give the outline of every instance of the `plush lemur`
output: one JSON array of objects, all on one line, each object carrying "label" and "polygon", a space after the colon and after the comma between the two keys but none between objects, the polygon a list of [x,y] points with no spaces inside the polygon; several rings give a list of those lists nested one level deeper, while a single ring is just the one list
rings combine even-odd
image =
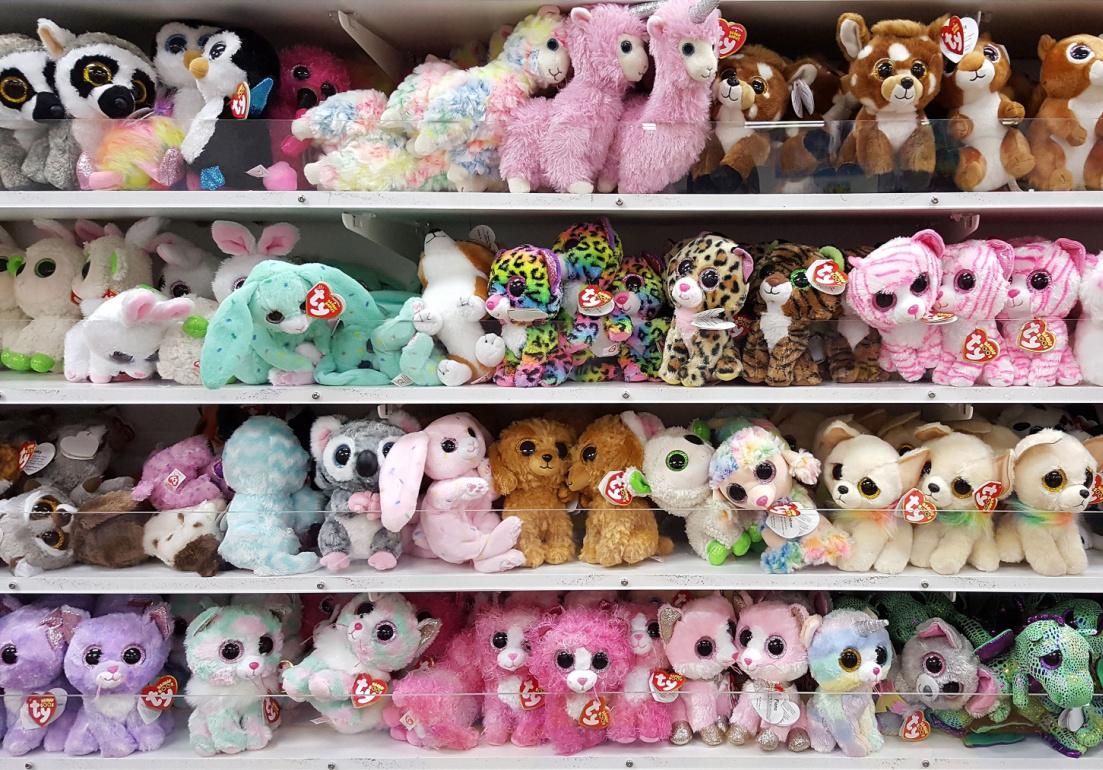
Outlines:
[{"label": "plush lemur", "polygon": [[51,121],[60,121],[65,114],[52,81],[52,66],[45,50],[38,41],[21,34],[0,34],[0,73],[4,73],[0,85],[0,189],[21,189],[45,180],[32,177],[31,171],[39,167],[50,149],[46,135]]},{"label": "plush lemur", "polygon": [[218,27],[191,20],[176,20],[165,23],[156,33],[153,61],[163,88],[159,98],[171,105],[171,116],[177,124],[186,131],[203,105],[204,101],[198,87],[196,79],[189,69],[189,65],[202,54],[204,46],[210,36],[218,31]]}]

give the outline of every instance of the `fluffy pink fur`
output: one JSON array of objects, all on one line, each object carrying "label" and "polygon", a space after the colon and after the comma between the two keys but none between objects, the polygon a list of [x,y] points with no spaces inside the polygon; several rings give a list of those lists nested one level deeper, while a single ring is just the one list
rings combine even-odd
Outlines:
[{"label": "fluffy pink fur", "polygon": [[[664,650],[674,671],[688,678],[675,705],[675,720],[688,722],[694,733],[716,723],[718,719],[727,717],[731,711],[731,699],[726,671],[735,661],[734,629],[735,613],[731,605],[721,596],[715,595],[688,601],[680,608],[681,618],[675,623],[671,634],[664,642]],[[705,658],[699,656],[696,649],[698,641],[706,638],[713,642],[713,654]],[[672,605],[664,605],[661,612]]]},{"label": "fluffy pink fur", "polygon": [[[650,96],[630,100],[623,113],[618,131],[599,181],[599,190],[609,193],[616,185],[622,193],[656,193],[683,177],[704,148],[710,133],[711,87],[716,68],[715,49],[720,37],[719,10],[713,10],[701,21],[694,21],[695,14],[703,8],[702,0],[667,0],[649,19],[647,27],[650,38],[649,50],[655,61],[655,80]],[[694,78],[688,70],[682,48],[687,41],[696,41],[694,45],[712,46],[713,64],[711,72]]]},{"label": "fluffy pink fur", "polygon": [[[1069,333],[1065,319],[1076,303],[1086,254],[1083,244],[1070,239],[1059,238],[1053,241],[1029,239],[1013,241],[1015,260],[1007,302],[999,316],[1003,333],[1007,341],[1015,371],[1015,384],[1036,387],[1078,384],[1081,379],[1081,371],[1069,342]],[[1020,334],[1025,325],[1035,320],[1044,321],[1047,330],[1054,336],[1052,348],[1044,352],[1029,352],[1018,345]],[[1046,279],[1044,288],[1034,287],[1043,275]]]},{"label": "fluffy pink fur", "polygon": [[385,708],[384,719],[392,737],[418,747],[434,749],[472,749],[478,744],[478,730],[473,727],[479,716],[479,698],[475,693],[480,692],[482,683],[477,669],[470,664],[470,653],[474,643],[474,629],[467,629],[452,640],[444,660],[432,665],[425,664],[409,673],[395,684],[390,704]]},{"label": "fluffy pink fur", "polygon": [[418,612],[419,620],[423,617],[431,617],[441,621],[441,627],[432,643],[423,653],[419,663],[425,662],[431,665],[444,658],[445,653],[452,640],[467,627],[470,617],[471,605],[470,600],[471,594],[455,592],[431,592],[410,595],[409,599],[415,606]]},{"label": "fluffy pink fur", "polygon": [[[1015,373],[1008,344],[1001,336],[995,319],[1005,304],[1015,255],[1010,244],[1000,240],[972,240],[947,246],[942,257],[942,285],[939,300],[940,309],[954,313],[958,320],[941,328],[942,354],[932,377],[934,383],[969,387],[979,381],[996,386],[1007,386],[1013,383]],[[965,356],[974,350],[978,330],[1001,347],[999,357],[986,363],[971,360]],[[969,351],[963,350],[968,341],[970,345]]]},{"label": "fluffy pink fur", "polygon": [[[288,120],[298,116],[303,111],[325,100],[330,94],[323,93],[323,85],[333,86],[334,92],[348,91],[350,87],[350,76],[347,65],[341,58],[322,48],[303,45],[295,45],[281,49],[278,53],[280,65],[280,82],[269,117],[275,120]],[[295,77],[295,69],[303,65],[309,70],[309,77],[302,79]],[[314,104],[304,102],[306,90],[313,94]]]},{"label": "fluffy pink fur", "polygon": [[510,117],[501,151],[501,177],[507,180],[522,179],[533,189],[546,186],[557,192],[566,192],[574,183],[595,183],[608,155],[624,105],[624,95],[632,84],[620,65],[620,37],[630,35],[641,40],[646,38],[645,22],[625,6],[604,4],[587,9],[574,9],[567,24],[567,42],[574,72],[572,79],[553,99],[537,98],[521,105]]},{"label": "fluffy pink fur", "polygon": [[[926,324],[921,319],[935,307],[941,280],[941,259],[944,249],[943,240],[937,232],[927,229],[910,236],[891,239],[863,258],[852,257],[846,299],[847,303],[866,324],[880,331],[882,337],[879,364],[887,372],[897,372],[907,381],[920,381],[928,369],[936,368],[939,361],[941,346],[940,327]],[[892,299],[887,308],[876,304],[877,295]]]},{"label": "fluffy pink fur", "polygon": [[635,657],[633,665],[625,679],[624,692],[613,698],[613,710],[615,717],[608,731],[609,740],[620,743],[631,743],[638,740],[649,743],[667,740],[671,735],[673,720],[673,704],[659,702],[652,697],[649,686],[650,675],[656,671],[668,671],[669,664],[659,635],[657,617],[659,604],[655,602],[641,603],[620,603],[614,612],[629,625],[629,642]]}]

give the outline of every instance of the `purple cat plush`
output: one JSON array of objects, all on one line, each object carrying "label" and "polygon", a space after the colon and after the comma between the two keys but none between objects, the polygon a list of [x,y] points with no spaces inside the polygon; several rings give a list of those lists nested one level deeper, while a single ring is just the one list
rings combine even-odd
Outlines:
[{"label": "purple cat plush", "polygon": [[131,494],[136,501],[149,500],[153,506],[159,510],[187,508],[209,500],[229,497],[227,488],[220,486],[221,479],[217,469],[218,459],[205,436],[195,435],[154,453],[145,462],[141,479]]},{"label": "purple cat plush", "polygon": [[83,707],[76,718],[64,746],[68,755],[88,755],[98,750],[103,757],[123,757],[136,751],[152,751],[160,747],[172,729],[171,711],[148,708],[138,696],[146,686],[152,684],[159,678],[170,651],[174,621],[167,604],[159,603],[151,606],[142,613],[115,613],[89,619],[78,625],[69,645],[64,664],[65,675],[76,690],[83,694]]},{"label": "purple cat plush", "polygon": [[69,688],[61,674],[67,647],[77,625],[89,618],[86,611],[62,605],[56,608],[33,606],[22,607],[0,618],[0,686],[4,691],[6,726],[3,747],[11,755],[22,755],[41,746],[47,751],[62,751],[66,737],[80,708],[79,699],[68,699]]}]

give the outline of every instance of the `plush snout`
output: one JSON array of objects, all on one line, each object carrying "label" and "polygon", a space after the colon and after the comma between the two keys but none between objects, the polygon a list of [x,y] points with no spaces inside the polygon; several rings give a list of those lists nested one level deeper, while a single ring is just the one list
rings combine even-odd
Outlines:
[{"label": "plush snout", "polygon": [[577,693],[584,693],[589,691],[597,684],[597,675],[593,672],[589,670],[572,671],[566,678],[567,683],[571,690]]},{"label": "plush snout", "polygon": [[920,79],[914,77],[909,73],[901,73],[885,79],[881,87],[882,97],[890,104],[912,104],[922,99],[924,91],[923,85]]},{"label": "plush snout", "polygon": [[304,334],[309,327],[311,320],[308,316],[300,314],[284,320],[278,324],[280,331],[290,334]]},{"label": "plush snout", "polygon": [[101,671],[96,674],[95,681],[99,688],[107,690],[114,689],[123,684],[124,679],[122,671],[122,664],[117,662],[109,662]]},{"label": "plush snout", "polygon": [[497,658],[497,663],[500,668],[507,671],[514,671],[527,663],[528,658],[528,654],[522,650],[517,648],[508,648],[498,653]]},{"label": "plush snout", "polygon": [[242,679],[249,680],[254,679],[266,673],[263,662],[260,658],[253,656],[247,656],[240,661],[236,667],[237,676]]},{"label": "plush snout", "polygon": [[674,305],[685,308],[695,308],[703,303],[703,292],[696,280],[689,277],[679,277],[672,284],[670,290],[671,299]]}]

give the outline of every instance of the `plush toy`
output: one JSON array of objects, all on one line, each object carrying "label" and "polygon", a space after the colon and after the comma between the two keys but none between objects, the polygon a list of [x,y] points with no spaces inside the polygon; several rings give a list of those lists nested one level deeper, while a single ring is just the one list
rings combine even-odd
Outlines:
[{"label": "plush toy", "polygon": [[710,131],[711,86],[718,66],[716,49],[721,33],[717,0],[667,0],[652,13],[647,22],[650,55],[655,59],[655,77],[650,95],[632,98],[625,107],[616,135],[598,179],[598,191],[609,192],[616,188],[623,193],[657,193],[683,178],[705,147]]},{"label": "plush toy", "polygon": [[780,601],[755,601],[745,592],[739,592],[734,599],[738,616],[735,665],[750,678],[744,683],[733,713],[727,737],[729,744],[740,745],[753,738],[762,750],[772,751],[782,744],[792,751],[803,751],[810,747],[806,717],[795,682],[808,672],[808,653],[800,632],[811,616],[808,609],[800,603],[786,604]]},{"label": "plush toy", "polygon": [[[5,268],[9,259],[21,257],[23,251],[3,228],[0,228],[0,267],[4,267],[0,274],[0,357],[2,357],[2,351],[10,348],[16,341],[20,332],[26,327],[30,320],[20,308],[15,293],[15,276]],[[0,36],[0,45],[2,45],[2,36]],[[0,159],[0,167],[2,167],[2,159]],[[0,105],[0,111],[5,109]]]},{"label": "plush toy", "polygon": [[624,692],[614,697],[611,708],[616,717],[608,731],[608,739],[617,743],[632,743],[638,741],[651,744],[669,740],[673,732],[674,698],[653,682],[657,681],[666,687],[677,683],[669,675],[669,663],[662,644],[658,613],[661,603],[657,600],[618,602],[613,612],[628,624],[630,646],[635,659],[625,678]]},{"label": "plush toy", "polygon": [[808,650],[809,669],[818,686],[806,707],[809,736],[813,750],[823,753],[831,752],[837,747],[848,757],[863,757],[880,750],[884,742],[875,722],[872,692],[878,683],[888,678],[893,660],[893,648],[885,627],[887,622],[857,610],[837,609],[821,618],[813,614],[802,626],[800,638]]},{"label": "plush toy", "polygon": [[185,641],[187,661],[191,676],[187,684],[187,703],[194,709],[187,720],[191,746],[199,756],[212,756],[220,753],[235,754],[245,750],[261,749],[272,740],[274,729],[279,726],[281,708],[278,700],[270,696],[278,692],[280,663],[284,645],[281,614],[262,605],[234,603],[224,606],[214,606],[203,611],[188,625]]},{"label": "plush toy", "polygon": [[[890,373],[882,369],[879,362],[881,341],[880,333],[868,325],[860,318],[844,295],[842,305],[837,309],[832,322],[822,328],[825,354],[831,379],[836,382],[845,383],[861,382],[866,383],[882,382],[891,378]],[[873,250],[870,246],[843,251],[844,263],[852,256],[866,256]]]},{"label": "plush toy", "polygon": [[371,333],[369,338],[370,350],[365,360],[374,368],[390,379],[393,385],[437,386],[442,384],[439,376],[442,363],[449,360],[430,335],[417,330],[414,322],[421,299],[415,295],[406,300],[395,315],[381,322]]},{"label": "plush toy", "polygon": [[517,517],[522,524],[516,547],[525,555],[525,566],[536,567],[544,563],[559,564],[573,560],[576,555],[572,522],[566,506],[574,494],[567,485],[568,451],[576,436],[573,429],[565,424],[542,418],[531,418],[514,422],[502,431],[497,441],[489,448],[488,455],[494,488],[504,499],[502,506],[503,517]]},{"label": "plush toy", "polygon": [[7,97],[0,106],[0,188],[10,190],[26,189],[37,183],[44,184],[46,179],[32,179],[31,174],[38,176],[41,171],[40,164],[49,150],[49,128],[59,126],[65,114],[51,78],[54,66],[46,51],[39,41],[22,34],[5,34],[0,37],[0,70],[8,73]]},{"label": "plush toy", "polygon": [[1103,384],[1103,364],[1092,351],[1103,349],[1103,317],[1103,264],[1095,254],[1087,253],[1084,258],[1079,292],[1080,316],[1077,322],[1073,338],[1073,348],[1084,382],[1094,385]]},{"label": "plush toy", "polygon": [[52,486],[65,492],[75,503],[82,504],[93,494],[133,488],[133,479],[125,476],[106,478],[114,454],[135,437],[130,426],[111,412],[101,413],[96,417],[81,418],[78,413],[73,421],[50,428],[48,435],[55,448],[53,459],[32,475],[39,484]]},{"label": "plush toy", "polygon": [[1014,241],[1014,267],[1004,309],[999,315],[1003,337],[1007,342],[1016,374],[1014,384],[1035,387],[1079,384],[1081,372],[1070,344],[1068,326],[1066,320],[1077,300],[1086,254],[1084,246],[1077,241],[1061,238],[1051,241],[1031,238]]},{"label": "plush toy", "polygon": [[834,420],[826,423],[820,432],[825,484],[830,497],[837,507],[833,522],[851,536],[851,552],[836,563],[844,571],[865,572],[872,568],[884,573],[899,574],[907,565],[913,545],[913,525],[897,505],[901,498],[916,487],[930,453],[926,447],[920,447],[900,455],[893,446],[879,437],[865,433],[858,427],[843,420]]},{"label": "plush toy", "polygon": [[[833,247],[818,248],[790,243],[778,243],[757,263],[752,290],[756,321],[752,325],[742,355],[743,377],[750,383],[776,386],[797,385],[819,385],[823,380],[820,367],[809,348],[817,324],[834,321],[841,316],[846,276],[842,253]],[[828,365],[837,369],[837,362],[833,361]]]},{"label": "plush toy", "polygon": [[566,379],[572,368],[568,342],[558,316],[563,295],[562,265],[556,252],[529,245],[499,251],[491,267],[486,308],[491,317],[502,323],[501,335],[489,334],[480,338],[476,346],[476,358],[480,363],[497,366],[493,380],[500,386],[530,387],[558,385]]},{"label": "plush toy", "polygon": [[149,506],[133,500],[130,489],[117,489],[93,495],[88,499],[81,502],[78,515],[74,517],[72,529],[72,549],[75,562],[112,569],[121,569],[139,564],[149,559],[143,547],[144,528],[150,516]]},{"label": "plush toy", "polygon": [[736,342],[738,331],[736,317],[746,298],[753,267],[752,256],[731,240],[715,233],[703,233],[674,245],[665,257],[664,286],[675,311],[665,343],[659,377],[668,384],[698,387],[710,382],[735,380],[743,370]]},{"label": "plush toy", "polygon": [[13,575],[26,577],[38,574],[45,570],[59,569],[72,563],[71,536],[74,514],[77,509],[65,494],[50,486],[39,486],[31,491],[0,501],[0,560],[7,564]]},{"label": "plush toy", "polygon": [[669,538],[660,537],[654,513],[642,499],[636,498],[627,485],[631,468],[638,468],[643,464],[645,443],[663,427],[655,416],[646,413],[624,412],[597,418],[579,436],[571,450],[567,482],[571,490],[580,494],[580,507],[587,510],[586,531],[580,555],[583,561],[607,567],[637,563],[652,556],[669,554],[674,546]]},{"label": "plush toy", "polygon": [[[514,517],[503,519],[491,508],[496,495],[486,454],[489,436],[485,428],[469,413],[458,413],[437,419],[419,432],[409,433],[397,440],[383,461],[380,476],[380,491],[383,527],[397,534],[417,513],[419,520],[414,534],[415,554],[459,564],[470,562],[480,572],[504,572],[525,563],[525,555],[515,547],[523,525],[521,519]],[[431,481],[419,504],[418,494],[424,477]]]},{"label": "plush toy", "polygon": [[319,568],[319,557],[313,553],[300,552],[299,534],[320,521],[320,499],[307,485],[309,457],[286,422],[271,416],[252,416],[237,428],[226,443],[223,453],[223,474],[226,482],[235,494],[225,517],[225,536],[218,553],[233,565],[261,575],[276,575],[309,572]]},{"label": "plush toy", "polygon": [[1026,561],[1038,574],[1049,575],[1080,574],[1087,568],[1087,558],[1078,528],[1079,515],[1094,502],[1097,472],[1103,457],[1103,437],[1096,437],[1083,442],[1065,433],[1052,429],[1045,429],[1021,439],[1011,455],[1011,472],[1016,498],[1011,504],[1011,511],[1002,517],[997,528],[996,537],[1001,561],[1012,563]]},{"label": "plush toy", "polygon": [[[0,617],[0,650],[4,665],[0,666],[0,687],[4,688],[5,724],[2,747],[11,756],[21,756],[39,747],[50,753],[63,750],[67,735],[82,705],[76,697],[71,698],[72,690],[63,676],[63,664],[69,643],[77,626],[88,618],[88,611],[62,604],[56,607],[29,605],[19,607]],[[47,711],[48,721],[41,725],[34,711],[36,703],[51,696],[55,699],[53,713]]]},{"label": "plush toy", "polygon": [[62,362],[65,334],[80,318],[80,308],[70,300],[72,282],[80,273],[85,260],[72,230],[53,220],[36,220],[35,225],[48,236],[28,246],[24,255],[10,257],[7,262],[7,272],[14,277],[16,304],[31,320],[11,342],[6,341],[0,360],[9,369],[44,373],[56,370]]},{"label": "plush toy", "polygon": [[403,551],[401,534],[387,530],[382,524],[379,494],[379,473],[385,458],[404,430],[391,422],[370,419],[352,420],[340,415],[318,417],[311,426],[310,450],[316,465],[316,479],[319,487],[330,494],[326,509],[326,517],[318,536],[321,564],[331,571],[339,571],[348,567],[352,560],[365,560],[376,570],[392,569]]},{"label": "plush toy", "polygon": [[197,82],[189,67],[192,61],[200,57],[207,39],[220,29],[215,26],[189,20],[175,20],[163,24],[155,35],[153,62],[162,91],[158,96],[159,107],[167,108],[175,124],[186,133],[195,117],[203,106],[204,99],[198,88]]},{"label": "plush toy", "polygon": [[661,258],[647,253],[624,257],[609,286],[617,314],[624,317],[631,328],[631,335],[619,344],[615,373],[617,378],[627,382],[658,381],[664,343],[669,331],[670,321],[663,284],[664,265]]},{"label": "plush toy", "polygon": [[166,331],[189,316],[194,306],[190,298],[165,299],[163,295],[145,287],[126,290],[101,303],[89,316],[69,330],[65,339],[64,367],[66,379],[71,382],[107,383],[122,375],[136,380],[147,379],[155,373],[157,353]]},{"label": "plush toy", "polygon": [[859,102],[844,88],[843,73],[820,55],[800,57],[786,64],[785,77],[789,87],[790,104],[784,116],[784,121],[799,122],[812,122],[823,121],[823,126],[790,126],[785,129],[785,138],[777,152],[776,174],[782,179],[778,192],[793,194],[816,192],[825,182],[817,182],[817,177],[825,177],[828,184],[833,183],[832,171],[844,126],[852,119]]},{"label": "plush toy", "polygon": [[938,366],[941,337],[939,328],[932,319],[942,280],[941,261],[944,249],[943,239],[934,231],[927,229],[910,236],[891,239],[865,257],[851,257],[846,301],[860,319],[881,333],[880,364],[885,371],[898,373],[907,381],[921,380],[927,370]]},{"label": "plush toy", "polygon": [[935,169],[936,153],[934,133],[923,110],[937,96],[942,77],[943,59],[939,46],[941,27],[937,22],[929,26],[911,20],[882,20],[869,28],[859,14],[845,13],[838,18],[836,36],[839,47],[849,64],[849,73],[845,77],[847,91],[862,105],[852,130],[839,151],[839,162],[875,180],[880,191],[925,190]]},{"label": "plush toy", "polygon": [[519,105],[510,113],[501,147],[501,175],[508,183],[510,192],[521,193],[546,187],[558,192],[588,194],[593,192],[599,173],[604,166],[621,118],[626,92],[647,73],[648,57],[644,42],[647,34],[643,19],[630,8],[613,4],[601,4],[592,7],[572,9],[566,27],[566,44],[574,74],[566,86],[552,99],[538,98]]},{"label": "plush toy", "polygon": [[148,217],[133,224],[124,234],[114,223],[103,226],[87,220],[78,220],[75,225],[75,233],[83,242],[87,261],[79,277],[72,281],[72,300],[80,305],[82,314],[87,317],[107,299],[125,290],[141,286],[147,287],[153,284],[152,262],[150,255],[157,232],[166,221],[159,217]]},{"label": "plush toy", "polygon": [[149,517],[144,526],[142,541],[144,553],[175,569],[187,572],[195,572],[204,577],[215,575],[220,570],[221,562],[218,552],[223,536],[220,524],[226,509],[226,500],[218,497],[184,508],[160,510]]},{"label": "plush toy", "polygon": [[157,602],[142,610],[101,614],[81,622],[72,634],[65,657],[64,670],[67,680],[82,697],[82,706],[65,741],[64,750],[67,755],[83,756],[98,752],[104,758],[124,757],[138,751],[156,751],[174,727],[171,711],[150,709],[137,697],[148,685],[157,688],[163,683],[160,676],[171,648],[173,620],[168,604]]},{"label": "plush toy", "polygon": [[1040,85],[1045,97],[1027,133],[1036,164],[1027,179],[1032,188],[1043,190],[1103,189],[1103,166],[1095,149],[1098,142],[1098,122],[1103,114],[1099,104],[1103,89],[1094,63],[1103,57],[1103,42],[1092,34],[1077,34],[1058,41],[1049,35],[1042,35],[1038,40],[1037,53],[1041,62]]},{"label": "plush toy", "polygon": [[212,284],[219,262],[215,256],[187,239],[174,233],[163,233],[155,237],[148,245],[162,261],[156,281],[156,289],[170,297],[185,297],[213,299],[214,295]]},{"label": "plush toy", "polygon": [[659,634],[672,671],[686,678],[674,707],[674,723],[670,741],[676,745],[686,745],[697,735],[709,746],[718,746],[726,739],[725,721],[731,713],[731,692],[727,669],[734,664],[737,650],[735,645],[736,617],[731,604],[718,594],[689,600],[680,606],[665,603],[658,611]]},{"label": "plush toy", "polygon": [[423,250],[418,267],[418,274],[422,287],[420,300],[413,300],[415,329],[438,339],[449,354],[440,364],[437,373],[442,383],[453,386],[486,379],[490,373],[490,368],[481,364],[477,356],[477,343],[484,333],[480,322],[486,316],[487,282],[494,258],[492,233],[487,237],[488,244],[472,240],[455,242],[445,231],[435,230],[426,235]]},{"label": "plush toy", "polygon": [[507,40],[499,57],[485,66],[447,72],[432,88],[411,148],[414,156],[425,156],[440,150],[448,151],[448,180],[461,192],[482,192],[498,176],[499,150],[511,112],[526,101],[538,90],[561,83],[566,79],[570,64],[565,38],[564,20],[555,6],[544,6],[517,24]]},{"label": "plush toy", "polygon": [[258,239],[244,224],[225,220],[217,220],[211,224],[211,236],[217,247],[227,256],[218,266],[211,281],[211,288],[214,299],[221,304],[232,292],[242,287],[254,268],[264,260],[284,260],[295,248],[300,238],[298,227],[286,222],[272,224],[264,227]]},{"label": "plush toy", "polygon": [[135,500],[148,500],[157,509],[185,508],[207,501],[227,496],[220,473],[220,461],[206,436],[195,435],[153,453],[144,463],[141,480],[133,489],[132,495]]}]

